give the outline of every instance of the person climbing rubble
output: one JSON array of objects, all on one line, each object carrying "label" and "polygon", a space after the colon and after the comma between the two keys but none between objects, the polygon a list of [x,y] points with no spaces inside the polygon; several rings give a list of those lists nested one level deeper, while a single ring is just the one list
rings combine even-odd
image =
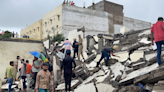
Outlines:
[{"label": "person climbing rubble", "polygon": [[[72,73],[74,73],[75,71],[76,64],[73,58],[70,57],[70,55],[71,53],[70,52],[67,52],[67,57],[65,58],[64,59],[61,66],[61,75],[62,75],[62,70],[64,68],[65,90],[66,90],[66,92],[67,92],[67,90],[71,91],[71,79],[72,79]],[[74,70],[72,71],[72,63],[74,64]],[[69,88],[68,87],[69,87]],[[67,88],[68,88],[68,89]]]},{"label": "person climbing rubble", "polygon": [[65,46],[65,58],[67,56],[66,53],[69,52],[71,53],[71,45],[73,49],[73,46],[69,40],[70,39],[66,39],[63,44],[62,47]]},{"label": "person climbing rubble", "polygon": [[107,47],[109,48],[105,48],[102,50],[102,54],[100,59],[97,63],[97,66],[95,67],[99,67],[99,65],[103,58],[104,59],[105,57],[105,63],[107,67],[108,65],[108,61],[111,53],[112,56],[119,57],[120,59],[120,57],[113,54],[113,50],[117,51],[118,50],[118,46],[113,46],[113,48]]},{"label": "person climbing rubble", "polygon": [[154,45],[154,41],[153,36],[154,36],[157,47],[157,61],[160,66],[162,64],[161,59],[161,46],[164,45],[164,24],[163,20],[164,20],[162,17],[159,17],[157,22],[152,26],[151,31],[151,37],[152,45]]}]

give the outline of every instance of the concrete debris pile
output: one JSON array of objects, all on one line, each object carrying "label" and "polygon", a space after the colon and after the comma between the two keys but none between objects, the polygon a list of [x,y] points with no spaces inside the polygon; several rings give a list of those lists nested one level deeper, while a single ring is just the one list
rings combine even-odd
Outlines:
[{"label": "concrete debris pile", "polygon": [[[76,61],[77,65],[75,72],[74,78],[72,79],[72,83],[71,85],[73,91],[74,89],[74,92],[143,92],[141,91],[145,90],[148,92],[163,92],[160,90],[164,90],[164,81],[162,81],[164,78],[164,66],[162,66],[158,67],[156,53],[156,46],[151,46],[150,33],[150,29],[146,29],[144,30],[134,31],[130,31],[123,34],[108,35],[104,34],[99,34],[96,36],[87,36],[87,56],[88,58],[84,61],[86,62]],[[114,52],[115,55],[120,56],[120,58],[115,57],[111,56],[107,64],[111,67],[105,66],[104,59],[101,63],[100,68],[96,67],[97,63],[99,60],[101,56],[101,50],[105,47],[112,47],[115,45],[119,46],[119,50]],[[56,88],[56,92],[60,92],[64,91],[64,79],[61,78],[63,77],[59,77],[61,81],[57,83]],[[164,55],[164,50],[162,53],[162,62]]]}]

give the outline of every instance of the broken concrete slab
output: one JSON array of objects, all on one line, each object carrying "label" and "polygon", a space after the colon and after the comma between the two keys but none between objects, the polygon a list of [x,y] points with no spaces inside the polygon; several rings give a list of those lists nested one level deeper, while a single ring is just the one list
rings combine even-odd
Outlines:
[{"label": "broken concrete slab", "polygon": [[156,69],[157,69],[158,65],[157,63],[154,64],[150,66],[146,67],[145,67],[141,69],[134,71],[129,74],[128,74],[126,78],[120,81],[120,83],[122,83],[135,78],[142,75],[146,74]]},{"label": "broken concrete slab", "polygon": [[[111,57],[112,59],[117,59],[119,62],[123,62],[126,61],[129,58],[129,55],[128,54],[130,54],[127,51],[123,51],[123,52],[117,52],[117,53],[114,53],[114,55],[120,56],[119,57],[115,57],[111,55]],[[120,57],[120,58],[119,57]]]},{"label": "broken concrete slab", "polygon": [[112,85],[101,83],[99,84],[96,85],[96,86],[98,90],[98,92],[113,92],[113,90],[116,89],[111,86]]},{"label": "broken concrete slab", "polygon": [[[61,83],[63,84],[58,85],[56,89],[54,89],[58,91],[61,90],[59,91],[65,90],[65,83]],[[80,80],[74,80],[72,81],[71,82],[71,89],[74,88],[75,88],[75,85],[77,86],[76,87],[78,86],[78,85],[76,85],[77,83],[78,84],[80,83]]]},{"label": "broken concrete slab", "polygon": [[[141,58],[144,58],[144,51],[134,51],[134,53],[130,55],[130,58],[132,62],[136,62],[137,61]],[[137,57],[136,58],[136,56],[137,56]]]},{"label": "broken concrete slab", "polygon": [[97,41],[98,43],[99,38],[97,36],[93,36],[93,37],[96,43]]},{"label": "broken concrete slab", "polygon": [[78,88],[73,91],[75,92],[96,92],[96,87],[95,89],[94,83],[90,83],[88,84],[79,86]]},{"label": "broken concrete slab", "polygon": [[85,60],[86,63],[89,63],[93,61],[96,57],[96,56],[97,55],[93,54],[91,55],[86,59]]},{"label": "broken concrete slab", "polygon": [[111,80],[115,80],[117,76],[122,75],[121,69],[123,72],[125,68],[125,66],[118,62],[114,64],[115,65],[110,66],[110,68],[112,71],[113,74],[114,72],[114,78]]}]

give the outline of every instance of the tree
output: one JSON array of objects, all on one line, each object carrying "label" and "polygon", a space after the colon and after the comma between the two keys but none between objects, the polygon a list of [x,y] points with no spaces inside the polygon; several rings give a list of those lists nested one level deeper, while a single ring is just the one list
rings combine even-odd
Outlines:
[{"label": "tree", "polygon": [[5,33],[6,34],[0,35],[0,38],[9,38],[13,35],[12,34],[10,31],[6,30]]},{"label": "tree", "polygon": [[59,42],[64,41],[65,38],[63,34],[58,34],[56,35],[52,38],[51,43],[56,42],[61,43]]}]

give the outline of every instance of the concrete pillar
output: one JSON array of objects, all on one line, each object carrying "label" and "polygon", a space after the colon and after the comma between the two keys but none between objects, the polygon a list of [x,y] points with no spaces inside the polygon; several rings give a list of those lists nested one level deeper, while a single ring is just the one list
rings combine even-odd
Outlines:
[{"label": "concrete pillar", "polygon": [[57,71],[61,69],[60,68],[57,64],[56,56],[53,56],[53,70],[54,76],[54,80],[57,81]]},{"label": "concrete pillar", "polygon": [[99,38],[98,45],[98,52],[100,53],[103,48],[103,38]]}]

